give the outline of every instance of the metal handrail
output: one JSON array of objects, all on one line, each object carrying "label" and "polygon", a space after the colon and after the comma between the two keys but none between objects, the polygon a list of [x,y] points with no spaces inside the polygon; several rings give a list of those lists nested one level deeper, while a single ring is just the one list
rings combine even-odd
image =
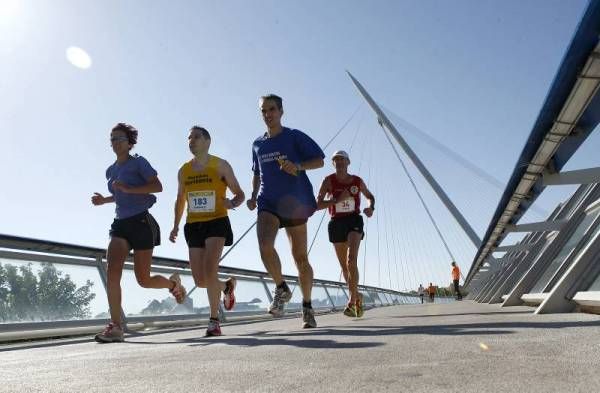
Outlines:
[{"label": "metal handrail", "polygon": [[[106,249],[36,239],[0,234],[0,248],[23,250],[53,255],[70,256],[93,259],[101,258],[105,259]],[[268,278],[268,273],[254,270],[225,266],[219,266],[219,273],[261,278]],[[185,260],[163,257],[153,256],[153,266],[169,267],[189,270],[189,263]],[[407,296],[411,296],[412,294],[405,292],[367,285],[359,285],[360,288],[390,293]],[[345,283],[337,281],[318,279],[313,279],[314,283],[331,285],[335,286],[346,285]],[[297,281],[299,277],[291,275],[282,275],[287,280]],[[134,262],[131,254],[127,259],[128,262]]]},{"label": "metal handrail", "polygon": [[[106,291],[105,272],[105,249],[0,234],[0,258],[8,258],[14,260],[44,262],[96,268]],[[32,321],[0,323],[0,333],[10,333],[12,338],[15,332],[36,331],[35,337],[40,337],[40,331],[48,331],[48,337],[57,335],[56,330],[78,328],[93,328],[105,323],[106,319],[96,319],[41,321]],[[371,286],[359,285],[359,290],[368,293],[370,298],[376,295],[377,299],[373,298],[371,303],[366,306],[375,307],[402,304],[396,296],[418,298],[417,294],[409,293]],[[171,322],[175,324],[206,317],[207,313],[202,312],[162,315],[139,315],[126,317],[126,322],[136,324],[140,323],[145,324],[156,322]],[[267,283],[272,283],[270,276],[265,272],[226,266],[220,266],[219,275],[232,275],[244,280],[261,283],[267,298],[271,300]],[[153,257],[152,268],[154,272],[167,273],[177,272],[187,275],[191,275],[188,261],[161,257]],[[327,288],[340,289],[346,298],[345,283],[337,281],[314,279],[313,284],[315,288],[321,287],[325,292],[330,306],[315,308],[319,311],[339,311]],[[251,310],[222,312],[224,318],[256,318],[264,314],[264,308],[256,311]],[[285,279],[292,283],[299,284],[298,276],[284,275]],[[133,270],[133,261],[130,255],[124,268],[128,270]],[[390,303],[381,293],[387,293],[394,302]],[[297,311],[294,307],[291,312]],[[3,341],[1,334],[0,341]]]}]

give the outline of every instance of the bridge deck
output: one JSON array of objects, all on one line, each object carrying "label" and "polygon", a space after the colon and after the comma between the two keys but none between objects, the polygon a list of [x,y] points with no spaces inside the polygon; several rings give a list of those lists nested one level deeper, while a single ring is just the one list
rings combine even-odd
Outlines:
[{"label": "bridge deck", "polygon": [[352,320],[340,314],[318,315],[319,329],[302,331],[299,318],[293,318],[223,326],[224,336],[217,338],[202,338],[203,329],[182,329],[141,334],[128,337],[126,343],[102,345],[86,340],[60,340],[36,342],[28,346],[0,346],[1,381],[0,391],[39,392],[118,392],[267,391],[278,392],[301,391],[324,392],[388,391],[393,392],[445,391],[468,392],[494,391],[559,392],[594,391],[600,384],[600,339],[600,319],[597,315],[577,314],[532,315],[529,307],[502,309],[497,306],[476,304],[466,301],[452,304],[407,305],[369,310],[361,320]]}]

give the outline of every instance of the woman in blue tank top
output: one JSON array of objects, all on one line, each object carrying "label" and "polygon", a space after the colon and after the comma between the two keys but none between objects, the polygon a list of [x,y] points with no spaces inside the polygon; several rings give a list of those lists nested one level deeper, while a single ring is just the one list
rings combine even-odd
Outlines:
[{"label": "woman in blue tank top", "polygon": [[107,291],[111,320],[105,329],[95,336],[95,340],[103,343],[123,341],[123,329],[121,325],[121,290],[120,283],[125,260],[133,248],[134,270],[137,281],[143,288],[167,288],[175,297],[178,303],[182,303],[185,297],[185,291],[177,274],[173,274],[169,279],[159,275],[150,276],[153,248],[160,244],[160,228],[148,210],[156,201],[154,194],[162,191],[162,185],[155,170],[143,156],[129,154],[131,150],[137,142],[138,131],[132,126],[124,123],[119,123],[111,130],[110,139],[112,148],[116,156],[116,161],[107,169],[106,174],[110,196],[106,197],[96,192],[91,199],[96,206],[114,202],[116,206],[116,216],[109,232],[111,238],[107,251]]}]

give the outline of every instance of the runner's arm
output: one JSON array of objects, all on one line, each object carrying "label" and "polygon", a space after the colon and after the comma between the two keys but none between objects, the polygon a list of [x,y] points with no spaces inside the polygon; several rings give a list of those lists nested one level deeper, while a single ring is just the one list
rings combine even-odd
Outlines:
[{"label": "runner's arm", "polygon": [[256,200],[260,185],[260,175],[257,175],[255,174],[252,179],[252,191],[250,199],[252,200]]},{"label": "runner's arm", "polygon": [[332,196],[329,200],[325,200],[326,195],[328,194],[330,189],[330,185],[328,180],[329,179],[325,178],[322,183],[317,197],[317,210],[319,210],[327,208],[330,206],[334,205],[336,202],[334,198]]},{"label": "runner's arm", "polygon": [[92,204],[97,206],[100,205],[107,203],[111,203],[115,201],[114,197],[113,195],[106,197],[99,193],[95,192],[93,196],[91,198]]},{"label": "runner's arm", "polygon": [[163,188],[161,183],[157,176],[152,176],[147,182],[147,183],[141,186],[133,187],[129,186],[124,183],[117,180],[113,182],[113,188],[117,189],[123,192],[131,194],[146,194],[157,193],[162,192]]},{"label": "runner's arm", "polygon": [[366,185],[362,179],[361,178],[360,188],[362,193],[369,201],[369,206],[364,209],[363,208],[363,212],[367,217],[371,217],[373,215],[375,203],[375,198],[374,196],[366,186]]},{"label": "runner's arm", "polygon": [[185,207],[186,203],[183,184],[183,178],[182,169],[180,169],[178,173],[178,188],[176,200],[174,206],[174,223],[173,228],[170,234],[169,239],[174,243],[177,236],[181,219],[184,212]]},{"label": "runner's arm", "polygon": [[318,158],[314,158],[307,161],[301,162],[297,164],[297,169],[300,170],[309,170],[316,169],[320,168],[324,166],[324,161],[322,157],[316,157]]},{"label": "runner's arm", "polygon": [[222,171],[222,175],[228,187],[234,195],[234,198],[227,200],[231,206],[227,208],[235,208],[241,205],[245,199],[245,195],[243,191],[240,186],[231,166],[226,160],[222,160],[221,164]]},{"label": "runner's arm", "polygon": [[375,198],[374,196],[367,187],[363,180],[361,178],[361,181],[360,188],[363,195],[369,200],[369,204],[368,208],[374,210],[375,204]]},{"label": "runner's arm", "polygon": [[252,182],[252,191],[251,198],[246,201],[246,204],[249,210],[254,210],[257,206],[257,195],[259,190],[260,182],[260,175],[255,174],[253,177]]}]

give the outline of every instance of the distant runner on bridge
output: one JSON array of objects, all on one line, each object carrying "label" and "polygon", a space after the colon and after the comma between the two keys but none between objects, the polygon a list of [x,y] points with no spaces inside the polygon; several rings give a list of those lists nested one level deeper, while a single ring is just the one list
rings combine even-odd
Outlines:
[{"label": "distant runner on bridge", "polygon": [[424,299],[425,289],[421,283],[418,289],[418,293],[420,297],[421,303],[422,304],[424,303]]},{"label": "distant runner on bridge", "polygon": [[429,300],[430,302],[434,302],[435,298],[436,290],[436,286],[433,285],[433,283],[430,283],[428,288]]},{"label": "distant runner on bridge", "polygon": [[375,203],[375,197],[369,190],[362,179],[358,176],[349,174],[348,169],[350,159],[347,152],[340,150],[333,153],[332,160],[335,172],[323,179],[317,198],[318,209],[328,208],[331,218],[328,226],[329,240],[333,245],[345,280],[349,287],[350,297],[349,301],[343,312],[348,317],[362,317],[364,312],[361,296],[358,291],[359,273],[357,264],[358,252],[360,243],[364,236],[364,224],[360,208],[361,192],[369,201],[369,205],[362,211],[368,218],[373,215]]},{"label": "distant runner on bridge", "polygon": [[452,270],[451,275],[452,273],[452,278],[453,282],[455,295],[457,300],[462,300],[462,295],[460,291],[459,281],[461,275],[460,270],[458,266],[454,260],[452,263],[451,261]]},{"label": "distant runner on bridge", "polygon": [[247,205],[250,210],[258,208],[257,233],[261,259],[276,285],[273,296],[273,300],[269,307],[269,313],[277,317],[283,315],[285,306],[292,296],[292,292],[283,278],[280,259],[274,245],[279,228],[285,228],[297,269],[303,298],[303,328],[313,328],[317,326],[311,303],[313,271],[308,259],[307,244],[307,220],[314,212],[317,206],[312,185],[305,171],[323,167],[324,153],[315,141],[303,132],[282,126],[281,119],[284,112],[281,97],[271,94],[260,98],[259,104],[263,119],[267,128],[266,132],[254,141],[252,147],[253,167],[252,193]]},{"label": "distant runner on bridge", "polygon": [[[225,281],[220,281],[218,277],[219,263],[224,246],[233,245],[233,235],[228,215],[228,209],[234,209],[244,202],[245,196],[235,176],[232,168],[227,161],[209,154],[211,136],[205,128],[198,126],[192,126],[188,138],[189,149],[195,157],[182,165],[178,173],[178,189],[174,212],[174,224],[169,238],[171,242],[175,242],[178,235],[180,221],[187,203],[187,215],[184,233],[189,250],[190,265],[196,286],[207,289],[210,308],[210,317],[205,336],[221,336],[221,331],[218,316],[218,308],[221,292],[223,292],[223,302],[225,310],[231,310],[235,303],[234,291],[236,284],[235,278],[230,277]],[[235,196],[231,199],[225,198],[228,187]]]},{"label": "distant runner on bridge", "polygon": [[160,244],[160,227],[148,210],[157,201],[153,193],[162,192],[162,185],[155,170],[143,156],[129,154],[131,150],[137,142],[138,130],[129,124],[119,123],[111,129],[110,138],[112,149],[117,157],[115,162],[105,171],[111,196],[105,197],[99,193],[94,193],[90,201],[96,206],[114,202],[116,206],[116,216],[109,231],[110,239],[106,258],[108,263],[107,280],[107,290],[111,321],[102,332],[95,336],[95,340],[102,343],[119,342],[124,341],[121,317],[121,288],[120,283],[125,261],[131,249],[133,249],[134,270],[137,281],[143,288],[167,288],[181,304],[185,296],[185,289],[181,284],[179,276],[175,273],[168,279],[160,275],[150,275],[153,249]]}]

